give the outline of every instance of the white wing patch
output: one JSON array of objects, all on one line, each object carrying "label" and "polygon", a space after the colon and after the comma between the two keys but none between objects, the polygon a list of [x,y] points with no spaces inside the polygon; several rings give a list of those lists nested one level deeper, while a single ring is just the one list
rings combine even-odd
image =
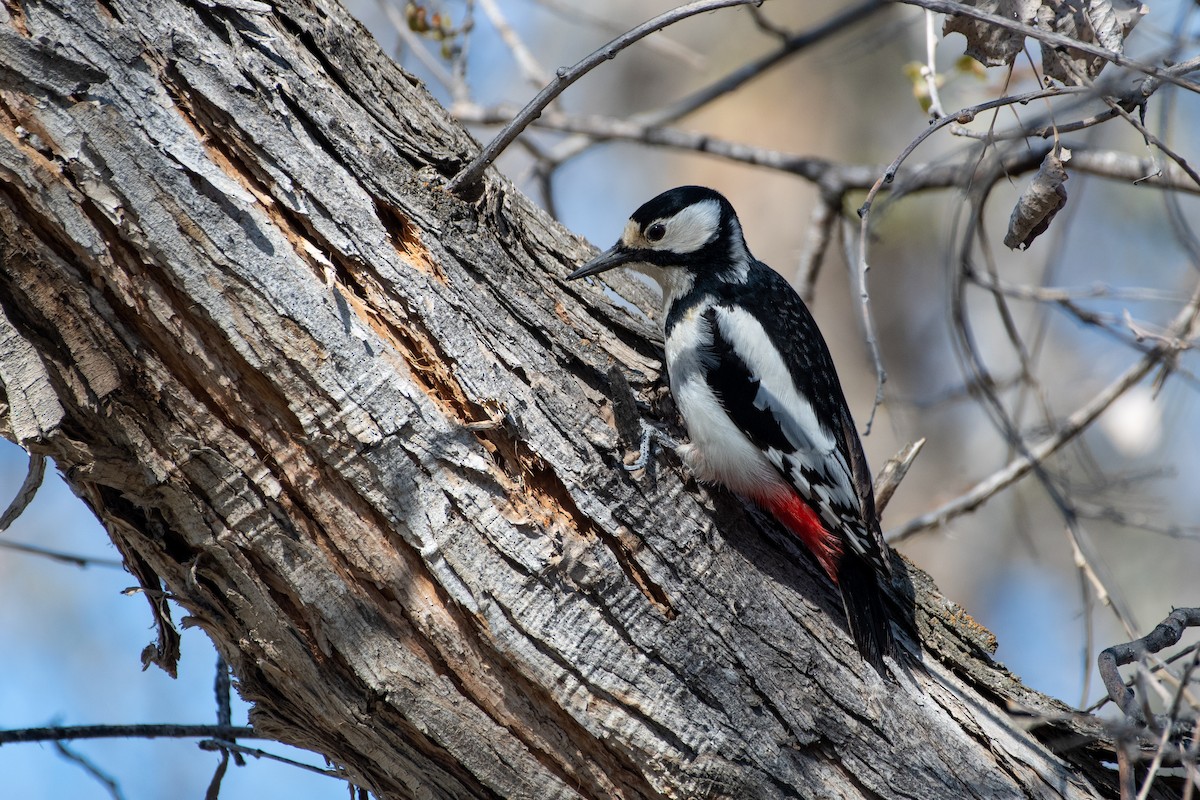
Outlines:
[{"label": "white wing patch", "polygon": [[706,364],[710,362],[713,336],[708,320],[703,316],[709,304],[702,304],[689,310],[674,326],[666,342],[666,354],[672,394],[687,425],[690,443],[680,447],[679,452],[698,479],[720,483],[743,495],[762,496],[788,490],[777,464],[768,459],[768,455],[751,441],[734,423],[705,379]]},{"label": "white wing patch", "polygon": [[[742,309],[717,306],[716,319],[722,335],[760,383],[754,402],[755,408],[768,411],[779,423],[785,437],[796,450],[788,454],[770,446],[765,452],[767,459],[785,475],[800,494],[812,503],[826,524],[835,530],[853,522],[856,528],[862,528],[860,505],[851,471],[832,433],[821,425],[810,401],[796,386],[785,362],[758,320]],[[847,537],[858,550],[858,536]]]},{"label": "white wing patch", "polygon": [[832,435],[821,426],[810,402],[796,387],[786,364],[759,321],[754,316],[739,308],[717,307],[716,318],[722,334],[733,346],[734,351],[748,367],[752,375],[760,380],[760,388],[754,404],[759,409],[769,409],[779,421],[786,436],[798,450],[823,456],[836,452],[836,443]]}]

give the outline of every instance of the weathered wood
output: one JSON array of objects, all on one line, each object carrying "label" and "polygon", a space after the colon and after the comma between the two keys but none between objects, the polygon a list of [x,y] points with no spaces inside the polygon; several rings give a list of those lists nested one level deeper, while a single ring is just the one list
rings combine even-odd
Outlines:
[{"label": "weathered wood", "polygon": [[[770,524],[729,496],[699,488],[668,457],[655,483],[628,476],[610,413],[608,366],[617,362],[640,397],[662,397],[654,323],[616,308],[595,288],[560,279],[588,250],[494,174],[473,206],[440,189],[478,146],[330,0],[237,3],[161,0],[74,0],[54,4],[6,2],[0,37],[0,370],[7,399],[5,435],[54,461],[106,526],[158,610],[168,596],[209,634],[235,673],[257,729],[324,754],[381,797],[1098,797],[1112,793],[1098,754],[1079,747],[1065,761],[1010,721],[1004,701],[1056,716],[1067,709],[1028,690],[989,658],[987,637],[909,566],[925,656],[886,682],[856,657],[831,588]],[[1100,734],[1094,722],[1063,720],[1034,730],[1043,741]],[[164,616],[160,642],[146,656],[172,669],[175,643]],[[614,286],[640,308],[655,308],[646,288],[614,277]]]}]

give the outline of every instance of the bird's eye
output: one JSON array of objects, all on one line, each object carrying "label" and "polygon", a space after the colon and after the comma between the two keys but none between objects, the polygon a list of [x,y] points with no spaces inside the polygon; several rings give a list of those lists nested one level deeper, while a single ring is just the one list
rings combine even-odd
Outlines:
[{"label": "bird's eye", "polygon": [[645,238],[651,242],[658,242],[665,236],[666,230],[665,226],[662,222],[657,222],[648,227],[645,232]]}]

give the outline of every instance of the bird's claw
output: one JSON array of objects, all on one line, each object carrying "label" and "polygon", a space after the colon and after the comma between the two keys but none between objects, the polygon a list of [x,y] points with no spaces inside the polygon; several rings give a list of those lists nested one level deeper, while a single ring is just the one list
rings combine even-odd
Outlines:
[{"label": "bird's claw", "polygon": [[637,459],[631,463],[624,464],[624,469],[629,472],[635,472],[645,468],[649,465],[652,458],[655,444],[663,446],[671,450],[675,450],[679,447],[677,442],[665,432],[643,420],[639,420],[641,432]]}]

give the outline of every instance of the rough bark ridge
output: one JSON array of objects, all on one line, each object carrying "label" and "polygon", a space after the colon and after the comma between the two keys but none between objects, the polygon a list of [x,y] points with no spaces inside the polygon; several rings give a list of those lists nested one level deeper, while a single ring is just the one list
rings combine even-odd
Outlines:
[{"label": "rough bark ridge", "polygon": [[[331,1],[69,0],[50,3],[6,1],[0,9],[0,363],[7,436],[53,459],[110,532],[162,621],[159,642],[143,656],[173,669],[175,646],[166,595],[209,633],[233,668],[260,730],[327,755],[380,797],[1093,797],[1111,793],[1097,754],[1082,746],[1061,759],[1008,721],[1004,699],[1050,714],[1064,709],[1020,686],[916,569],[912,573],[926,664],[887,684],[855,656],[829,586],[763,519],[665,469],[658,483],[634,481],[620,469],[606,370],[615,361],[641,394],[656,386],[659,353],[652,322],[616,309],[597,289],[558,280],[587,250],[493,174],[474,206],[438,189],[478,147],[415,82],[387,60],[360,26]],[[1098,731],[1086,721],[1044,724],[1034,732],[1044,741]],[[635,283],[615,285],[643,309],[654,303]]]}]

